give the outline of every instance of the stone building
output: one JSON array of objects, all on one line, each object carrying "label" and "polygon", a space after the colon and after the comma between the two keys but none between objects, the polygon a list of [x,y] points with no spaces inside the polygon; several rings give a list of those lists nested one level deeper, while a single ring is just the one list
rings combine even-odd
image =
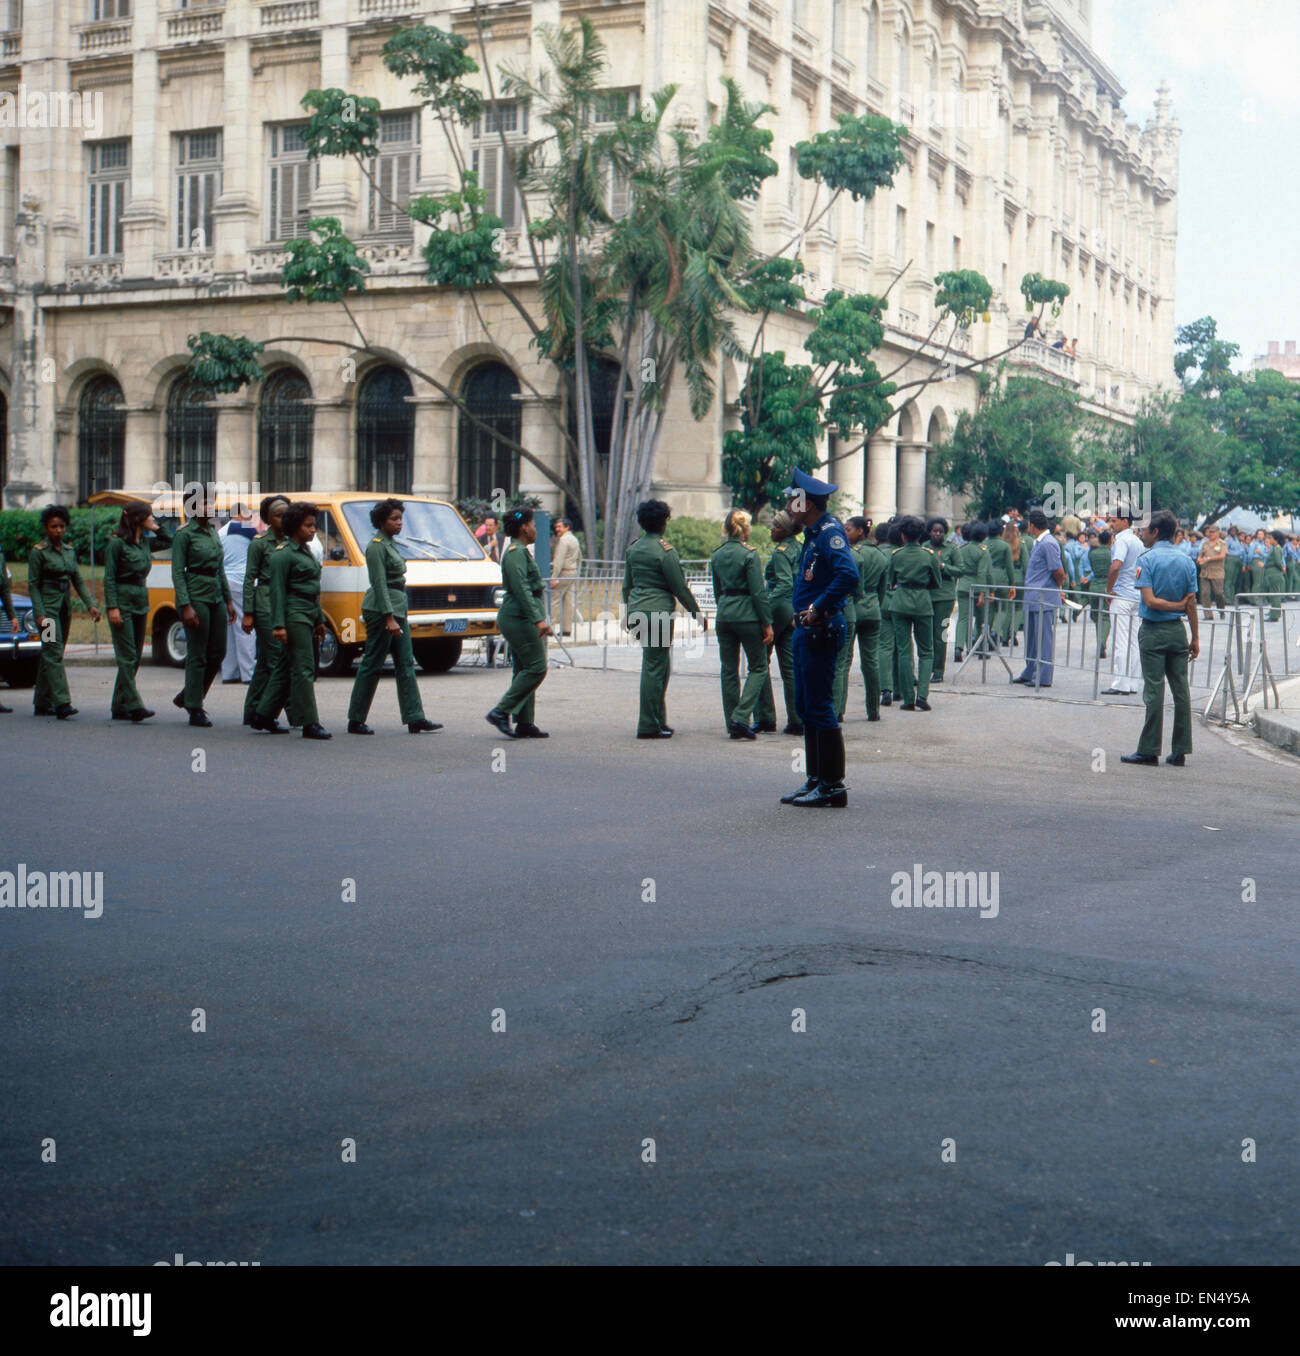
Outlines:
[{"label": "stone building", "polygon": [[1300,355],[1297,355],[1295,340],[1287,340],[1285,344],[1285,351],[1280,351],[1279,341],[1268,341],[1268,353],[1256,356],[1252,362],[1252,370],[1272,370],[1280,373],[1291,380],[1300,380]]},{"label": "stone building", "polygon": [[[459,418],[455,404],[391,360],[428,372],[553,466],[561,461],[555,381],[511,307],[496,295],[462,296],[423,281],[420,229],[392,211],[353,162],[306,162],[298,132],[306,89],[336,87],[380,99],[384,117],[375,181],[397,198],[449,187],[451,163],[438,122],[380,63],[380,48],[395,28],[421,20],[474,35],[473,7],[439,0],[31,0],[0,0],[0,364],[7,430],[0,479],[9,507],[83,498],[95,487],[216,479],[285,490],[364,488],[456,496],[520,489],[559,506],[547,480]],[[1163,89],[1145,128],[1124,119],[1119,79],[1090,47],[1090,0],[546,0],[483,5],[490,64],[537,65],[536,26],[590,15],[610,50],[610,89],[633,100],[672,81],[680,87],[672,115],[701,129],[722,101],[724,75],[770,105],[780,177],[767,183],[753,216],[757,246],[777,249],[801,226],[809,186],[793,173],[792,145],[845,112],[883,112],[907,125],[907,162],[892,191],[825,216],[802,244],[814,296],[834,287],[891,294],[882,371],[904,364],[902,380],[933,370],[933,274],[954,266],[980,269],[996,288],[990,315],[958,338],[960,354],[985,357],[1023,336],[1026,318],[1017,283],[1030,270],[1068,282],[1072,291],[1055,329],[1078,353],[1051,348],[1056,333],[1018,348],[1012,361],[1080,391],[1090,409],[1123,420],[1143,394],[1171,380],[1179,127]],[[831,474],[871,516],[946,506],[949,498],[927,484],[927,451],[975,399],[973,379],[961,374],[930,386],[863,447],[825,444]],[[365,359],[325,342],[356,337],[341,306],[288,306],[279,281],[283,245],[309,216],[338,216],[374,270],[355,319],[382,357]],[[697,425],[678,398],[654,473],[654,489],[682,512],[718,514],[725,506],[720,450],[741,374],[723,363],[714,412]],[[186,336],[202,329],[269,340],[262,382],[238,395],[212,397],[185,378]],[[527,299],[531,286],[513,184],[499,170],[494,126],[464,134],[510,232],[511,278]],[[802,320],[776,322],[767,347],[799,349]],[[513,137],[527,137],[524,111],[502,102],[496,113]]]}]

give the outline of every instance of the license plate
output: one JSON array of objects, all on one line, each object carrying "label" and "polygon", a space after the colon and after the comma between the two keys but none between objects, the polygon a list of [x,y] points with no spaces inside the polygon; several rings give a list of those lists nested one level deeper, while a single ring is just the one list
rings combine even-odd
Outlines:
[{"label": "license plate", "polygon": [[467,618],[462,617],[444,619],[443,626],[444,633],[465,633],[467,630],[468,622]]}]

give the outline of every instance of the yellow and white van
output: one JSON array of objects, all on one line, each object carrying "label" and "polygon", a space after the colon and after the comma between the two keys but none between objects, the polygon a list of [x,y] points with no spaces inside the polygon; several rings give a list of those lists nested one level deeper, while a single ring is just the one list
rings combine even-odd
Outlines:
[{"label": "yellow and white van", "polygon": [[[404,495],[404,532],[393,540],[407,562],[408,613],[415,659],[426,672],[446,672],[458,661],[464,640],[497,634],[496,614],[502,595],[500,566],[491,560],[452,504],[424,496]],[[321,673],[347,674],[366,637],[360,609],[369,583],[364,550],[375,533],[368,514],[383,495],[359,491],[286,495],[291,500],[310,501],[317,507],[317,540],[323,549],[322,602],[327,632],[320,648],[319,667]],[[148,629],[155,663],[182,666],[185,658],[186,634],[174,601],[169,550],[159,550],[150,573]],[[111,490],[95,494],[89,502],[96,507],[120,505],[134,499],[152,504],[160,525],[173,532],[183,520],[182,496],[177,492]],[[235,497],[216,495],[218,520],[232,509]]]}]

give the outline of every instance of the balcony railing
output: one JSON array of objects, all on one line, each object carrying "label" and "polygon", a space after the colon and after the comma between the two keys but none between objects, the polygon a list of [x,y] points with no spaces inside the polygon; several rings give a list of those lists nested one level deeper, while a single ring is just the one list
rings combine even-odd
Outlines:
[{"label": "balcony railing", "polygon": [[0,63],[9,64],[21,60],[22,36],[21,30],[14,30],[0,33]]},{"label": "balcony railing", "polygon": [[364,18],[378,16],[414,13],[420,6],[419,0],[357,0],[358,13]]},{"label": "balcony railing", "polygon": [[76,26],[72,29],[78,40],[79,51],[83,54],[95,54],[114,51],[119,48],[130,48],[132,39],[132,21],[128,18],[123,20],[104,21]]},{"label": "balcony railing", "polygon": [[320,0],[270,0],[270,3],[262,3],[260,7],[260,24],[263,29],[274,28],[289,28],[313,23],[319,20],[320,10]]},{"label": "balcony railing", "polygon": [[1077,385],[1077,359],[1037,339],[1029,339],[1009,355],[1014,362],[1038,367]]},{"label": "balcony railing", "polygon": [[69,287],[107,288],[121,282],[123,263],[121,257],[99,257],[72,261],[67,264],[66,282]]},{"label": "balcony railing", "polygon": [[270,245],[250,248],[248,252],[248,276],[251,281],[277,279],[289,257],[286,251],[280,244]]},{"label": "balcony railing", "polygon": [[424,265],[423,257],[417,253],[412,239],[386,237],[357,241],[357,255],[369,264],[371,274],[376,276],[423,271]]},{"label": "balcony railing", "polygon": [[183,10],[162,15],[165,22],[164,30],[166,42],[194,42],[212,40],[221,37],[224,21],[224,5],[216,5],[211,7]]},{"label": "balcony railing", "polygon": [[184,284],[210,281],[213,277],[214,263],[214,254],[212,250],[200,251],[191,250],[157,254],[154,261],[154,278],[160,281],[172,280]]}]

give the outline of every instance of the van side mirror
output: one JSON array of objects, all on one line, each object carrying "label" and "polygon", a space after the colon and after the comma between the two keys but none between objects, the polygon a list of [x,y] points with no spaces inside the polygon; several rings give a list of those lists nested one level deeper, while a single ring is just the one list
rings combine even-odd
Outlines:
[{"label": "van side mirror", "polygon": [[347,559],[346,549],[340,546],[335,546],[329,552],[329,559],[332,561],[343,561]]}]

